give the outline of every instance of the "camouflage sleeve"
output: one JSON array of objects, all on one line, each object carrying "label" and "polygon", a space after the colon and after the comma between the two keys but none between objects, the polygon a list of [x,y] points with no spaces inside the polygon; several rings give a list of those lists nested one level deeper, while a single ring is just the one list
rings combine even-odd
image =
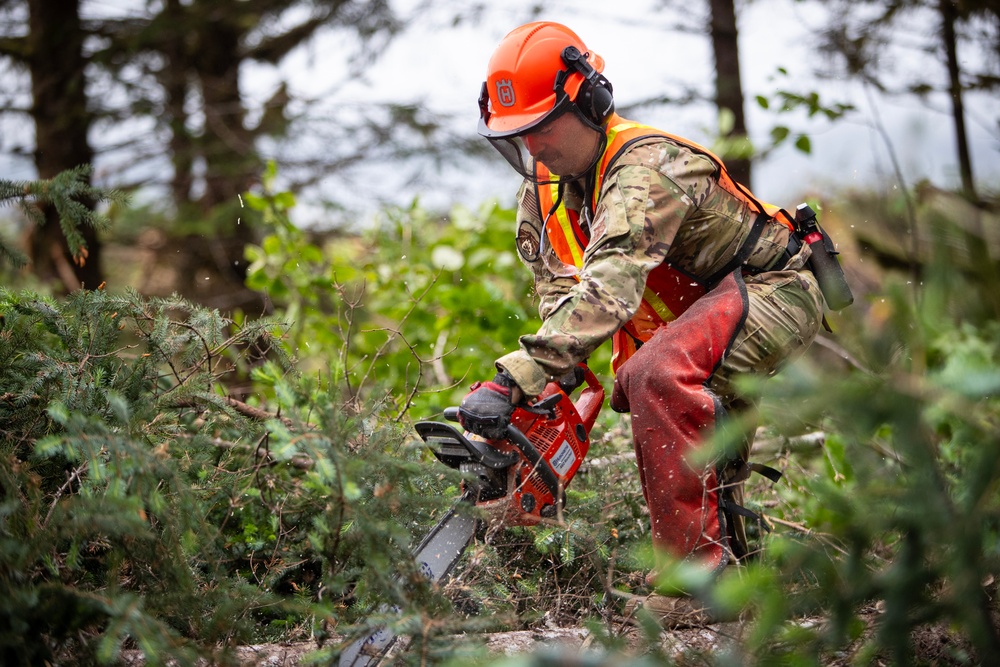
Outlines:
[{"label": "camouflage sleeve", "polygon": [[[648,273],[665,259],[682,223],[715,186],[713,165],[708,159],[671,146],[671,155],[660,155],[653,168],[639,161],[629,161],[614,170],[605,180],[591,227],[591,235],[579,276],[567,290],[562,283],[558,298],[549,303],[539,332],[520,337],[520,349],[497,360],[497,366],[506,369],[528,395],[538,395],[548,381],[559,377],[591,354],[633,316],[641,301]],[[539,273],[545,275],[544,263],[539,259],[531,263],[538,285]]]}]

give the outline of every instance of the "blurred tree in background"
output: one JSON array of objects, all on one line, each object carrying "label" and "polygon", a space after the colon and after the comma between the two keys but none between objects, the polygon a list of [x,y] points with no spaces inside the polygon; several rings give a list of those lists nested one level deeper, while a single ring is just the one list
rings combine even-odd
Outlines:
[{"label": "blurred tree in background", "polygon": [[[278,90],[255,125],[248,122],[240,76],[245,63],[255,61],[276,64],[324,28],[341,27],[355,32],[367,43],[379,34],[391,34],[399,27],[389,6],[382,2],[258,0],[233,4],[200,0],[189,4],[173,0],[160,5],[137,3],[134,8],[108,15],[80,0],[62,0],[58,5],[33,1],[5,0],[0,6],[6,28],[0,46],[0,54],[31,75],[30,114],[36,141],[17,142],[31,149],[41,179],[95,161],[91,132],[122,137],[100,145],[123,170],[114,179],[126,187],[168,181],[174,227],[183,239],[178,252],[179,290],[192,294],[199,267],[212,266],[218,279],[214,295],[230,308],[249,305],[242,283],[246,267],[241,263],[244,244],[255,240],[253,229],[238,222],[239,195],[248,189],[263,168],[257,144],[264,137],[284,134],[287,100]],[[102,282],[100,240],[92,230],[84,228],[89,264],[64,252],[57,257],[49,248],[61,239],[51,212],[45,225],[33,230],[29,252],[34,270],[44,280],[60,278],[66,291],[83,284],[90,289]],[[157,173],[165,168],[161,156],[169,156],[170,174]],[[77,275],[70,279],[67,269],[75,263]],[[6,112],[22,110],[14,104]]]},{"label": "blurred tree in background", "polygon": [[[833,19],[822,33],[821,49],[837,57],[829,62],[835,66],[827,72],[835,76],[841,72],[865,82],[879,91],[897,95],[915,96],[929,105],[935,104],[933,93],[944,93],[949,101],[949,113],[953,126],[957,164],[964,194],[972,201],[978,199],[966,125],[969,121],[964,97],[971,92],[988,94],[1000,87],[1000,9],[995,2],[974,0],[880,0],[868,2],[843,2],[839,0],[822,0],[833,7]],[[923,68],[909,71],[894,59],[883,57],[892,45],[901,45],[912,53],[929,52],[942,67],[938,73]],[[921,19],[931,15],[938,28],[926,31],[916,27],[928,24]]]},{"label": "blurred tree in background", "polygon": [[[35,129],[34,160],[39,179],[50,179],[65,171],[92,164],[94,156],[88,137],[94,121],[87,86],[86,68],[89,60],[83,47],[88,34],[81,21],[78,0],[60,0],[54,3],[37,0],[16,3],[7,1],[0,4],[0,12],[17,18],[26,28],[9,32],[0,43],[0,54],[28,71],[30,76],[30,105],[27,110]],[[26,247],[35,273],[41,280],[61,282],[64,290],[70,291],[82,286],[92,290],[103,282],[102,252],[96,229],[86,226],[80,229],[84,249],[71,250],[59,226],[59,216],[51,205],[42,206],[43,223],[30,229]],[[78,201],[84,206],[92,208],[95,203],[84,198]]]}]

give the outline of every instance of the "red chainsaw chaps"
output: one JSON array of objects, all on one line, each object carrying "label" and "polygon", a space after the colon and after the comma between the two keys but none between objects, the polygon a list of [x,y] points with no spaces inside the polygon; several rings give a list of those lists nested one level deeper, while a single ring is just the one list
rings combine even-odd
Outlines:
[{"label": "red chainsaw chaps", "polygon": [[616,410],[631,412],[633,437],[643,491],[650,513],[653,545],[656,551],[679,559],[694,558],[712,571],[719,571],[728,564],[729,555],[720,521],[718,486],[713,462],[695,463],[697,449],[713,431],[717,417],[717,399],[706,384],[722,362],[737,333],[745,323],[748,310],[748,297],[741,273],[737,271],[728,276],[675,320],[663,327],[622,366],[616,377],[611,403]]}]

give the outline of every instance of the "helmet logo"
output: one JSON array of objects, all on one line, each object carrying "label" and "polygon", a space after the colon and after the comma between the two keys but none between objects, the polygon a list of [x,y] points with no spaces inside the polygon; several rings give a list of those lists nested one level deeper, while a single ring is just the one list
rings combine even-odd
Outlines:
[{"label": "helmet logo", "polygon": [[515,104],[515,94],[511,79],[499,80],[496,83],[498,101],[501,106],[510,107]]}]

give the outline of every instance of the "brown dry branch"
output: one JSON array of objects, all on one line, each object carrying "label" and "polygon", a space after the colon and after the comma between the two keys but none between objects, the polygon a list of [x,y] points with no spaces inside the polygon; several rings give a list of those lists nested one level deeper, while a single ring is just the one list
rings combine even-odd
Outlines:
[{"label": "brown dry branch", "polygon": [[[276,419],[286,426],[291,428],[295,425],[292,420],[250,405],[229,396],[225,396],[220,398],[229,406],[244,416],[261,421],[266,421],[272,419]],[[165,407],[177,409],[188,408],[198,408],[202,406],[205,401],[192,398],[185,398],[173,402]]]}]

